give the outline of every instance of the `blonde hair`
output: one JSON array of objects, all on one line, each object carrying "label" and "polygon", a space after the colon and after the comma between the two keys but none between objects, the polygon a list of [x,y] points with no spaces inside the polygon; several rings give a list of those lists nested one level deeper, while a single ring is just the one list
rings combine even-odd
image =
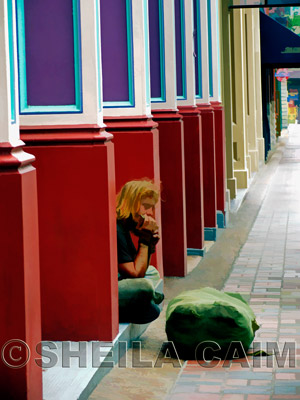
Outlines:
[{"label": "blonde hair", "polygon": [[116,209],[117,215],[117,219],[123,219],[128,218],[131,213],[133,217],[138,213],[142,199],[148,197],[153,198],[156,204],[159,198],[159,187],[153,183],[154,182],[145,178],[141,180],[133,180],[128,182],[122,187],[120,191],[117,195],[117,205]]}]

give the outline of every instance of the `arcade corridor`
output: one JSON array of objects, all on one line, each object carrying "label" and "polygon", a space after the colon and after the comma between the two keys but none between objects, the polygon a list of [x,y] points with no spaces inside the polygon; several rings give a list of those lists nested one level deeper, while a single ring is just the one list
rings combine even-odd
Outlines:
[{"label": "arcade corridor", "polygon": [[[210,369],[199,366],[196,361],[182,362],[182,368],[173,367],[172,364],[166,364],[161,368],[131,368],[131,349],[127,355],[128,368],[115,367],[100,383],[89,398],[90,400],[143,399],[156,400],[160,399],[175,400],[267,400],[300,399],[300,312],[299,308],[300,264],[299,254],[300,250],[300,211],[299,207],[300,193],[299,183],[300,167],[300,131],[298,125],[290,125],[289,135],[283,136],[268,163],[258,172],[237,213],[232,215],[228,228],[223,232],[218,240],[193,271],[184,278],[165,278],[167,300],[183,290],[206,286],[210,286],[228,291],[241,293],[249,301],[261,326],[256,335],[255,342],[260,342],[262,349],[266,349],[266,342],[277,342],[281,354],[285,343],[296,343],[296,357],[291,353],[287,355],[284,366],[279,367],[274,356],[254,358],[249,356],[247,365],[245,360],[238,360],[232,364],[220,365]],[[159,319],[152,324],[141,338],[142,344],[142,360],[153,360],[154,363],[162,343],[166,338],[164,331],[164,312]],[[272,359],[274,368],[269,367]]]}]

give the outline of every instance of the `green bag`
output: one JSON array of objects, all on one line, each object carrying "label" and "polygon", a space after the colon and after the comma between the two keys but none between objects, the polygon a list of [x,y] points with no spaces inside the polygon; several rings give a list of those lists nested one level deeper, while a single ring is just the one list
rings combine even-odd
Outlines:
[{"label": "green bag", "polygon": [[256,322],[254,313],[243,298],[238,293],[233,293],[221,292],[215,289],[209,287],[200,289],[183,292],[169,302],[166,312],[166,332],[169,341],[173,341],[178,354],[182,359],[202,359],[201,355],[196,351],[197,345],[205,341],[215,342],[221,349],[213,354],[217,357],[225,358],[231,342],[241,342],[246,353],[254,338],[255,332],[259,327]]}]

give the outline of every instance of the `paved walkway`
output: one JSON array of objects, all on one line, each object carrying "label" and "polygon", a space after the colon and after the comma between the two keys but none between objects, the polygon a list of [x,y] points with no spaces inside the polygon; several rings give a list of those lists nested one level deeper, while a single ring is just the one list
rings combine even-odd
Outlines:
[{"label": "paved walkway", "polygon": [[[274,175],[256,220],[224,286],[224,291],[237,292],[250,300],[250,304],[257,317],[257,321],[261,326],[256,335],[255,342],[260,342],[263,349],[267,349],[267,342],[277,342],[281,355],[285,343],[296,343],[296,347],[300,348],[300,186],[300,132],[295,131],[290,137]],[[251,357],[229,363],[222,363],[208,370],[196,362],[188,361],[173,388],[168,400],[243,400],[300,399],[300,353],[297,349],[297,358],[288,352],[285,362],[278,366],[275,356],[255,358]]]},{"label": "paved walkway", "polygon": [[[268,342],[278,342],[278,348],[281,355],[285,343],[295,343],[300,348],[300,208],[300,132],[296,126],[289,139],[283,138],[276,151],[266,166],[256,175],[241,207],[236,215],[231,215],[230,223],[228,227],[195,269],[185,278],[165,278],[166,304],[160,318],[152,323],[142,338],[142,359],[155,361],[161,346],[166,337],[164,330],[165,320],[165,310],[168,300],[181,291],[207,286],[228,291],[241,293],[250,303],[261,326],[256,335],[255,342],[265,349]],[[296,356],[288,352],[284,365],[278,366],[279,357],[272,356],[255,358],[250,357],[220,364],[208,369],[193,361],[182,362],[182,368],[175,368],[170,364],[166,364],[161,368],[140,368],[132,367],[132,350],[127,353],[127,368],[116,367],[99,383],[89,400],[141,399],[150,400],[245,400],[300,399],[300,372],[299,349]]]}]

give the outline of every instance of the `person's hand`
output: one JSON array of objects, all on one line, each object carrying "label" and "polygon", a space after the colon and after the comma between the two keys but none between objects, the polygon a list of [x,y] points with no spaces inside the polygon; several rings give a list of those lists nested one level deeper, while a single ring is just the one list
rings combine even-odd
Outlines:
[{"label": "person's hand", "polygon": [[160,238],[160,236],[158,230],[152,234],[151,240],[149,246],[149,253],[150,255],[154,253],[155,251],[156,244],[157,244]]},{"label": "person's hand", "polygon": [[143,218],[144,222],[143,223],[138,229],[143,229],[148,230],[154,233],[158,231],[158,226],[154,218],[150,216],[146,215],[144,215],[140,217]]},{"label": "person's hand", "polygon": [[147,229],[135,229],[134,234],[139,237],[139,245],[144,244],[148,246],[149,248],[149,252],[150,254],[155,252],[155,247],[160,238],[160,236],[158,230],[154,232],[151,231]]}]

